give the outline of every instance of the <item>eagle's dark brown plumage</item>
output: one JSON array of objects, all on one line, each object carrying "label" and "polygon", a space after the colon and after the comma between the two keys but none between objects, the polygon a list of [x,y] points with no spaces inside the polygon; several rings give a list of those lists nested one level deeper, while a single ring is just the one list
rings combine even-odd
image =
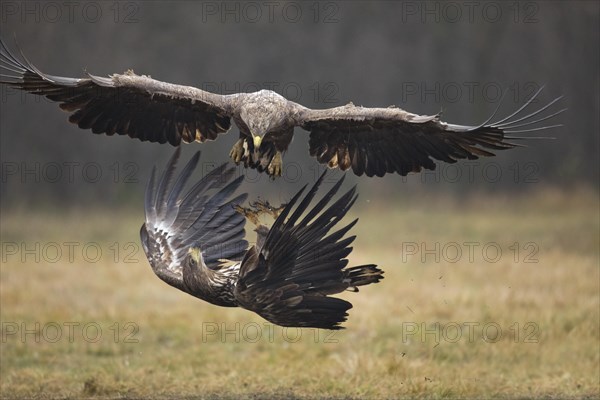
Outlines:
[{"label": "eagle's dark brown plumage", "polygon": [[278,177],[282,172],[282,153],[286,151],[293,137],[295,127],[300,127],[310,132],[309,146],[311,155],[331,168],[350,169],[357,175],[382,176],[388,173],[406,174],[435,168],[434,160],[453,163],[460,159],[476,159],[480,156],[494,156],[493,151],[514,148],[517,140],[528,138],[510,136],[514,133],[531,132],[556,127],[561,125],[535,126],[540,122],[552,118],[565,110],[544,114],[560,97],[537,110],[521,116],[523,110],[539,93],[535,94],[525,105],[504,119],[492,123],[493,114],[483,125],[466,126],[442,122],[438,115],[424,116],[411,113],[396,107],[380,108],[365,108],[351,104],[330,109],[314,110],[288,100],[273,91],[219,95],[191,87],[171,84],[136,75],[131,71],[106,78],[90,75],[80,79],[60,77],[42,73],[21,54],[21,59],[12,54],[2,41],[0,55],[0,65],[7,73],[0,75],[0,82],[59,102],[61,108],[72,113],[69,120],[80,127],[98,133],[127,135],[141,140],[175,145],[212,140],[230,129],[232,119],[239,128],[240,137],[229,154],[235,162]]},{"label": "eagle's dark brown plumage", "polygon": [[249,247],[244,238],[245,217],[240,212],[239,204],[245,201],[247,194],[233,196],[243,177],[234,178],[235,169],[222,165],[209,173],[187,191],[186,184],[198,163],[199,153],[195,154],[176,178],[175,171],[180,151],[178,147],[157,184],[154,170],[147,188],[145,204],[146,220],[141,229],[141,238],[144,250],[155,274],[170,285],[213,304],[230,307],[241,307],[255,312],[270,322],[283,326],[340,329],[352,305],[347,301],[330,296],[348,290],[357,291],[359,287],[383,280],[383,272],[373,264],[349,267],[346,257],[351,253],[354,236],[344,237],[358,220],[330,233],[346,214],[357,198],[354,187],[331,204],[343,181],[342,177],[313,207],[309,207],[324,178],[324,173],[302,198],[306,187],[297,193],[281,211],[270,229],[263,225],[258,227],[256,245]]}]

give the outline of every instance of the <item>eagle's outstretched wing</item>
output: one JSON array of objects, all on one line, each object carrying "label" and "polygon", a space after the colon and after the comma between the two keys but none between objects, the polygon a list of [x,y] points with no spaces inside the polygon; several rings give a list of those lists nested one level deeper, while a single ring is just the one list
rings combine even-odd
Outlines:
[{"label": "eagle's outstretched wing", "polygon": [[[347,310],[353,306],[348,301],[328,296],[349,289],[357,292],[357,287],[382,280],[382,272],[374,264],[347,268],[348,261],[345,257],[353,250],[350,246],[355,236],[343,237],[353,227],[357,220],[331,234],[328,233],[345,215],[356,199],[354,187],[326,209],[328,204],[343,182],[343,177],[332,188],[311,210],[307,209],[323,179],[324,173],[292,212],[304,189],[294,196],[275,221],[264,239],[264,244],[259,248],[252,246],[242,261],[238,282],[235,288],[235,296],[239,305],[255,312],[271,322],[282,326],[309,327],[329,329],[341,329],[340,324],[347,319]],[[299,217],[308,210],[303,219]]]},{"label": "eagle's outstretched wing", "polygon": [[122,75],[116,74],[107,78],[90,75],[81,79],[54,76],[43,73],[28,61],[21,52],[21,59],[12,54],[4,42],[0,41],[0,68],[4,71],[0,76],[0,82],[31,93],[45,96],[49,99],[60,103],[62,109],[72,113],[68,120],[83,129],[91,129],[93,133],[110,135],[119,134],[146,141],[178,145],[182,142],[213,140],[221,133],[227,132],[231,126],[231,112],[237,97],[218,95],[192,87],[177,85],[158,81],[146,76],[138,76],[130,71]]},{"label": "eagle's outstretched wing", "polygon": [[196,153],[183,169],[179,176],[175,177],[175,171],[180,152],[179,147],[172,157],[155,187],[155,170],[154,168],[146,190],[145,203],[145,221],[140,232],[142,244],[147,257],[156,275],[168,284],[187,292],[182,275],[182,263],[186,256],[190,247],[195,246],[201,249],[204,262],[209,268],[216,269],[221,266],[221,260],[240,261],[245,253],[249,244],[244,239],[245,218],[233,208],[246,200],[247,194],[242,194],[232,199],[233,193],[241,183],[243,176],[233,179],[235,168],[228,168],[226,163],[212,170],[188,190],[184,191],[187,181],[198,164],[200,152]]},{"label": "eagle's outstretched wing", "polygon": [[345,170],[351,168],[356,175],[379,176],[394,172],[403,175],[413,172],[419,172],[423,168],[432,170],[436,168],[433,159],[453,163],[460,159],[476,159],[480,156],[494,156],[492,151],[508,149],[518,146],[515,140],[534,138],[510,135],[542,130],[557,127],[562,125],[549,125],[535,128],[535,124],[549,119],[565,111],[565,109],[544,115],[545,111],[562,97],[560,97],[537,110],[525,115],[520,114],[537,96],[541,89],[515,112],[507,117],[492,123],[491,121],[498,110],[483,124],[476,126],[466,126],[446,123],[441,121],[438,115],[424,116],[413,114],[396,107],[382,108],[368,108],[358,107],[351,104],[330,109],[314,110],[298,106],[297,124],[310,132],[310,154],[316,157],[319,162]]}]

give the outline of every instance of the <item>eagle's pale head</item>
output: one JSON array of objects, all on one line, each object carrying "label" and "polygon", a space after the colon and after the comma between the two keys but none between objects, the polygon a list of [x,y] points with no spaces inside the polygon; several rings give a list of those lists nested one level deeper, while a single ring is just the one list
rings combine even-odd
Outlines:
[{"label": "eagle's pale head", "polygon": [[265,135],[272,131],[279,129],[284,125],[287,120],[287,100],[279,94],[269,90],[262,90],[251,94],[242,106],[240,115],[250,131],[252,138],[252,143],[256,151],[259,148]]},{"label": "eagle's pale head", "polygon": [[204,264],[202,253],[200,248],[192,246],[188,251],[188,253],[184,261],[184,269],[188,269],[189,272],[197,272],[200,266]]}]

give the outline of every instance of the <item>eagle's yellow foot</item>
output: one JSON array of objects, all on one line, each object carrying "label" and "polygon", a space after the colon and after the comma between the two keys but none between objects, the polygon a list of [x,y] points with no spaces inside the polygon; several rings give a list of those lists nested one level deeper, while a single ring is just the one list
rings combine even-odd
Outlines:
[{"label": "eagle's yellow foot", "polygon": [[271,215],[276,220],[280,214],[285,208],[287,204],[282,204],[278,207],[273,206],[267,201],[263,201],[259,200],[249,205],[254,208],[259,213],[265,213]]},{"label": "eagle's yellow foot", "polygon": [[268,173],[273,179],[282,175],[282,157],[281,152],[277,151],[276,153],[269,164],[267,171]]},{"label": "eagle's yellow foot", "polygon": [[230,158],[237,164],[245,158],[246,149],[244,147],[244,139],[239,139],[234,145],[231,150],[229,154]]},{"label": "eagle's yellow foot", "polygon": [[277,219],[286,206],[286,203],[282,204],[278,207],[273,207],[268,201],[258,200],[257,201],[250,203],[248,207],[243,207],[238,205],[234,206],[234,210],[242,215],[256,226],[258,227],[262,226],[259,219],[262,214],[267,214],[272,215],[273,219]]}]

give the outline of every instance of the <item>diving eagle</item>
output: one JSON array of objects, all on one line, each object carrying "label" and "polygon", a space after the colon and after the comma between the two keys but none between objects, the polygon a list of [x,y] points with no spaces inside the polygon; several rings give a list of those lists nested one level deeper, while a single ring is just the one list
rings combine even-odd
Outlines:
[{"label": "diving eagle", "polygon": [[[178,148],[156,184],[154,168],[146,190],[145,203],[145,221],[140,232],[143,247],[153,271],[163,281],[191,295],[216,305],[228,307],[242,307],[258,314],[270,322],[283,326],[340,329],[352,304],[344,300],[329,296],[348,290],[358,292],[358,287],[381,281],[383,273],[375,264],[347,267],[353,236],[345,237],[357,220],[334,232],[329,233],[345,215],[357,198],[355,186],[330,205],[343,181],[343,176],[311,209],[309,206],[324,178],[325,172],[301,200],[303,188],[284,206],[277,210],[262,202],[255,210],[239,207],[248,194],[234,195],[244,176],[234,178],[235,168],[228,168],[226,163],[212,170],[186,192],[185,187],[199,160],[199,151],[194,155],[176,178],[175,171],[180,152]],[[250,247],[244,237],[245,216],[263,212],[278,215],[270,229],[263,225],[257,226],[257,243]]]},{"label": "diving eagle", "polygon": [[435,169],[434,159],[452,164],[459,159],[476,159],[480,156],[494,156],[492,151],[514,148],[517,140],[530,138],[510,134],[538,131],[561,126],[553,125],[534,127],[536,123],[550,119],[565,110],[560,110],[546,115],[542,114],[561,97],[528,114],[520,114],[537,97],[539,91],[514,113],[502,119],[491,122],[498,109],[482,125],[466,126],[442,122],[437,115],[417,115],[394,106],[386,108],[366,108],[350,104],[329,109],[309,109],[269,90],[247,93],[220,95],[192,87],[172,84],[137,75],[130,71],[105,78],[88,74],[85,78],[68,78],[45,74],[28,61],[21,51],[21,60],[10,52],[2,41],[0,53],[0,65],[7,73],[0,75],[1,83],[58,101],[63,110],[71,112],[69,121],[96,134],[125,135],[144,141],[167,143],[176,146],[185,143],[213,140],[230,129],[232,119],[239,129],[240,137],[229,153],[233,161],[276,177],[282,175],[282,156],[291,142],[296,126],[310,132],[309,144],[310,154],[331,168],[350,169],[357,175],[380,176],[394,172],[402,175],[427,169]]}]

